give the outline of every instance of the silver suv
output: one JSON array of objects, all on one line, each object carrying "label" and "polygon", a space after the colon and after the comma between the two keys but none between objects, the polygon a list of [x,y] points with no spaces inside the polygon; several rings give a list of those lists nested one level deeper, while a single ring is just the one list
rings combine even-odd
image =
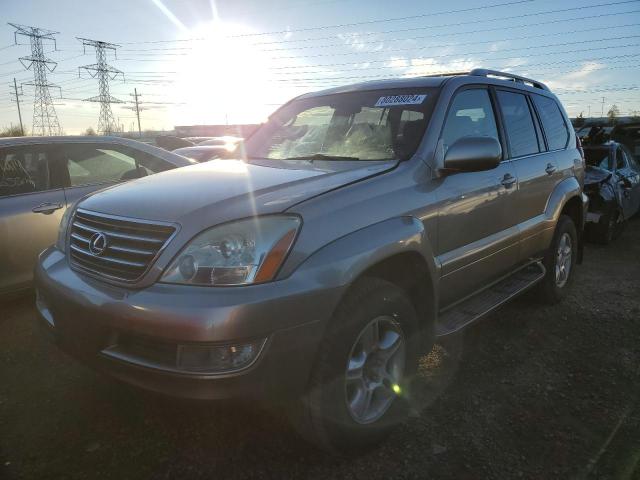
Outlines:
[{"label": "silver suv", "polygon": [[566,113],[546,86],[536,81],[500,72],[475,70],[470,73],[365,83],[304,95],[284,105],[245,143],[243,160],[217,160],[140,179],[88,196],[64,216],[56,245],[42,253],[36,272],[38,311],[60,347],[98,369],[133,385],[177,396],[206,399],[245,397],[267,402],[294,401],[290,411],[301,431],[325,448],[340,449],[376,443],[405,418],[420,354],[430,350],[436,338],[455,333],[534,285],[541,300],[556,302],[566,293],[579,257],[587,201],[583,193],[584,162]]}]

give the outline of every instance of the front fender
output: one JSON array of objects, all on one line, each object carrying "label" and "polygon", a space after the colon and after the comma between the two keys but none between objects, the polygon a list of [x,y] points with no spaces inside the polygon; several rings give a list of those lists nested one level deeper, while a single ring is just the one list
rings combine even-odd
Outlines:
[{"label": "front fender", "polygon": [[318,250],[299,266],[295,275],[309,275],[322,287],[328,288],[343,287],[352,283],[369,268],[386,259],[402,253],[417,253],[426,268],[431,280],[432,298],[437,299],[436,291],[437,285],[437,269],[430,243],[422,222],[413,216],[403,216],[386,220],[361,229],[335,240]]}]

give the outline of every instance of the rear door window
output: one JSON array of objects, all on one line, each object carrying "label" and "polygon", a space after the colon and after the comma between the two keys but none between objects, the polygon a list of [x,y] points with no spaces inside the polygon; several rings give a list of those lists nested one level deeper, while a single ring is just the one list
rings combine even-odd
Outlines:
[{"label": "rear door window", "polygon": [[549,150],[565,149],[569,140],[569,131],[566,123],[558,105],[553,99],[539,95],[533,95],[533,101],[540,117],[548,144]]},{"label": "rear door window", "polygon": [[497,93],[511,155],[512,158],[539,153],[540,151],[538,140],[532,114],[526,96],[519,93],[504,91],[498,91]]}]

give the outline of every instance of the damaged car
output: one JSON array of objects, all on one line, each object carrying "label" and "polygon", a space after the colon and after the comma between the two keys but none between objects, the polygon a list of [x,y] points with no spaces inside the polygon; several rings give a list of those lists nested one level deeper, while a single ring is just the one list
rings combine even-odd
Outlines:
[{"label": "damaged car", "polygon": [[640,208],[640,167],[634,157],[625,145],[615,142],[607,142],[600,145],[588,145],[583,148],[587,165],[584,190],[590,199],[586,228],[587,236],[593,241],[604,244],[608,244],[620,234],[627,220],[638,212]]}]

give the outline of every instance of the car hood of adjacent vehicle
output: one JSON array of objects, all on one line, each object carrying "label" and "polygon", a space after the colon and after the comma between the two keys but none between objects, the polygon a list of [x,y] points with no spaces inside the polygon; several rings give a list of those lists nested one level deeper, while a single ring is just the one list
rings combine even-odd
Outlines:
[{"label": "car hood of adjacent vehicle", "polygon": [[590,185],[598,184],[604,182],[611,177],[612,173],[605,169],[599,167],[593,166],[587,166],[585,173],[585,178],[584,182],[585,186]]},{"label": "car hood of adjacent vehicle", "polygon": [[288,162],[271,160],[267,161],[215,160],[197,165],[181,168],[142,178],[97,192],[81,202],[80,206],[85,209],[109,214],[151,220],[185,223],[192,221],[213,224],[248,216],[282,212],[294,205],[312,197],[390,170],[396,165],[397,161],[328,161],[312,162],[304,161]]}]

